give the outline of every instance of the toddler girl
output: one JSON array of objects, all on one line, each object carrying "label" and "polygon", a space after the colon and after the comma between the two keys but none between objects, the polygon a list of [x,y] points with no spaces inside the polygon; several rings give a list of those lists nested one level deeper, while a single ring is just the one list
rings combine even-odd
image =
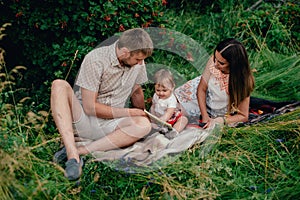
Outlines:
[{"label": "toddler girl", "polygon": [[151,113],[156,116],[163,121],[167,122],[173,126],[173,131],[167,133],[167,129],[160,128],[160,132],[165,133],[168,138],[173,138],[186,127],[188,121],[187,117],[183,116],[176,98],[173,93],[175,86],[173,75],[170,71],[165,69],[161,69],[155,73],[154,77],[155,83],[155,92],[153,96],[152,103],[150,110]]}]

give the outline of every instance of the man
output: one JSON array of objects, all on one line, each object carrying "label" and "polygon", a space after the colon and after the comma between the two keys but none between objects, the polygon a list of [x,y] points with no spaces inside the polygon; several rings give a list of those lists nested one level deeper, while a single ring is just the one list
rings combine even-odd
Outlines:
[{"label": "man", "polygon": [[[114,44],[108,46],[97,48],[93,50],[85,56],[75,84],[80,90],[74,93],[72,88],[65,80],[55,80],[52,85],[51,92],[51,104],[52,114],[58,130],[61,135],[64,146],[65,147],[54,155],[54,161],[59,162],[67,157],[65,172],[65,176],[70,180],[75,180],[80,178],[83,162],[79,155],[84,155],[96,151],[104,151],[131,145],[149,133],[151,129],[151,125],[143,110],[144,108],[144,95],[140,85],[148,80],[144,62],[144,59],[151,55],[153,50],[153,44],[151,39],[147,32],[140,28],[135,28],[124,32]],[[75,136],[93,140],[90,144],[83,146],[76,147],[75,140]],[[130,96],[133,108],[125,108],[125,104]]]}]

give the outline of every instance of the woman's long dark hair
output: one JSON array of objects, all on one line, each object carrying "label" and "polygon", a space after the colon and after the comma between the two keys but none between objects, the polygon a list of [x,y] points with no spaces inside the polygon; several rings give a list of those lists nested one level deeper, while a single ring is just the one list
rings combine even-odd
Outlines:
[{"label": "woman's long dark hair", "polygon": [[232,112],[232,108],[236,109],[243,100],[250,95],[254,88],[254,78],[251,71],[249,64],[247,52],[244,46],[237,40],[232,38],[228,38],[220,42],[217,46],[214,52],[218,51],[224,59],[228,60],[230,73],[229,76],[229,85],[228,89],[229,95],[229,106],[230,112]]}]

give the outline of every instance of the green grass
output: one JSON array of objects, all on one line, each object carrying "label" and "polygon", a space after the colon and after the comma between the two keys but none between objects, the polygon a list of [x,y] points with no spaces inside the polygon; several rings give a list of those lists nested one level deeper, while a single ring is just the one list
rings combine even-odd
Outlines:
[{"label": "green grass", "polygon": [[272,52],[268,49],[264,49],[252,56],[252,67],[257,72],[254,72],[255,77],[256,85],[255,91],[253,95],[258,96],[265,96],[270,99],[283,100],[300,100],[300,79],[297,77],[300,77],[300,58],[299,53],[292,54],[287,56]]},{"label": "green grass", "polygon": [[251,126],[236,128],[227,128],[221,132],[222,136],[217,141],[212,150],[202,157],[205,145],[196,145],[189,150],[184,152],[169,165],[165,165],[153,171],[149,170],[141,173],[129,174],[124,171],[118,171],[109,164],[94,162],[86,162],[81,180],[77,182],[68,182],[63,175],[63,169],[51,161],[53,153],[59,147],[59,136],[55,135],[50,139],[39,139],[32,143],[24,132],[10,132],[9,137],[14,138],[15,144],[0,152],[1,159],[1,185],[0,196],[4,199],[39,199],[43,198],[50,199],[80,199],[84,198],[97,199],[142,199],[148,197],[155,199],[187,199],[200,199],[204,198],[219,199],[259,199],[263,198],[272,199],[281,199],[285,197],[292,199],[300,195],[298,188],[300,187],[300,151],[299,147],[300,137],[300,109],[275,118],[270,121]]},{"label": "green grass", "polygon": [[[276,117],[269,121],[254,125],[236,128],[227,127],[219,133],[213,144],[202,145],[198,144],[173,159],[170,165],[164,165],[160,163],[169,162],[170,157],[163,159],[157,163],[159,167],[155,170],[146,169],[138,173],[127,173],[122,170],[116,170],[112,163],[92,162],[89,158],[84,167],[83,174],[79,181],[69,182],[63,175],[63,168],[52,162],[52,155],[59,149],[60,137],[51,118],[49,111],[39,111],[29,98],[18,98],[18,87],[9,83],[8,74],[12,77],[16,77],[18,73],[11,73],[6,71],[5,64],[1,63],[0,74],[1,81],[0,120],[0,199],[171,199],[298,199],[300,194],[300,109]],[[248,30],[247,35],[252,36],[242,41],[257,40],[257,48],[248,48],[252,69],[255,69],[256,88],[253,95],[273,100],[300,100],[300,85],[299,80],[300,66],[299,53],[295,51],[288,54],[281,54],[270,50],[263,41]],[[245,32],[235,33],[223,23],[233,24],[236,22],[231,13],[240,13],[240,9],[232,10],[222,16],[221,13],[204,16],[198,13],[188,12],[175,13],[170,10],[168,14],[174,23],[173,29],[194,39],[206,48],[208,53],[222,37],[234,36],[242,38]],[[160,53],[155,55],[152,61],[164,64],[179,73],[177,79],[189,79],[198,75],[199,71],[190,63],[175,55]],[[145,89],[147,94],[153,92],[150,87]],[[218,22],[223,16],[227,21]],[[225,26],[222,30],[218,31],[221,25]]]}]

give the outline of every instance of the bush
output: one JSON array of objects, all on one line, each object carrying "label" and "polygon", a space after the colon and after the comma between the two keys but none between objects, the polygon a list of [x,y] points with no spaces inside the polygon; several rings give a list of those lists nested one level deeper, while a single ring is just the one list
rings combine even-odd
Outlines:
[{"label": "bush", "polygon": [[253,48],[261,48],[259,44],[261,43],[270,48],[270,50],[280,53],[288,54],[296,50],[299,50],[299,25],[300,17],[299,13],[300,7],[297,3],[288,2],[287,3],[279,4],[262,3],[262,4],[253,10],[249,9],[245,12],[241,13],[238,21],[233,29],[236,32],[244,38],[247,38],[248,45]]},{"label": "bush", "polygon": [[[3,10],[4,16],[3,21],[12,23],[12,27],[6,31],[9,37],[22,53],[24,59],[22,64],[28,66],[28,72],[26,76],[28,84],[46,88],[43,82],[45,82],[47,87],[54,78],[65,78],[72,83],[79,68],[81,61],[86,53],[93,49],[100,42],[117,32],[121,32],[127,29],[138,27],[161,26],[165,23],[164,10],[166,1],[154,0],[145,1],[133,0],[129,1],[125,0],[102,0],[98,1],[94,0],[82,1],[60,0],[56,1],[48,0],[33,1],[27,0],[19,1],[5,1],[3,4],[5,9]],[[42,88],[37,88],[42,93],[49,92]],[[76,69],[72,70],[73,66]],[[70,74],[70,77],[65,77]]]},{"label": "bush", "polygon": [[[186,0],[181,0],[181,4],[188,6],[179,10],[169,12],[173,17],[179,19],[171,21],[174,29],[179,30],[205,45],[208,50],[212,50],[219,41],[227,37],[235,37],[242,41],[248,49],[261,49],[261,44],[278,53],[289,54],[300,50],[299,42],[300,36],[299,32],[300,16],[300,5],[294,0],[286,1],[260,1],[242,0],[238,2],[224,0],[216,1],[209,3],[205,0],[193,0],[194,4]],[[185,21],[189,23],[178,23],[179,20]],[[171,5],[176,5],[180,3],[173,2]],[[189,12],[192,8],[196,12]]]}]

